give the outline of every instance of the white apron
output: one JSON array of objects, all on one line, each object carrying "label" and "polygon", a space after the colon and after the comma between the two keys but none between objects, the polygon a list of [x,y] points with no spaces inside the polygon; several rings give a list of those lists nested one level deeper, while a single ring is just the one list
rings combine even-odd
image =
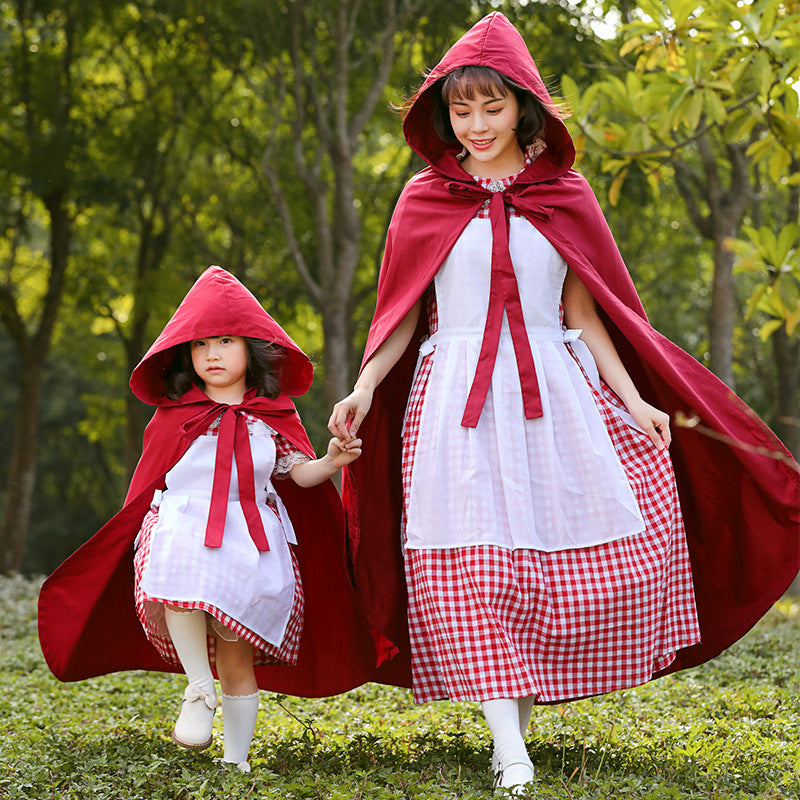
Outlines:
[{"label": "white apron", "polygon": [[563,329],[559,309],[567,265],[547,240],[526,219],[510,217],[509,245],[542,399],[543,417],[525,420],[517,362],[505,315],[488,396],[476,429],[460,425],[481,347],[488,304],[491,268],[491,221],[475,217],[466,227],[435,279],[439,329],[421,346],[417,372],[426,358],[433,360],[423,402],[406,505],[405,548],[451,548],[484,544],[549,551],[588,547],[642,532],[645,526],[632,491],[582,372],[567,347],[571,346],[594,383],[598,382],[597,369],[586,345],[579,339],[580,331]]},{"label": "white apron", "polygon": [[294,577],[289,544],[296,544],[294,532],[284,505],[271,484],[276,455],[274,431],[261,421],[248,422],[255,478],[256,500],[270,549],[261,553],[252,541],[238,497],[238,479],[235,460],[232,469],[222,547],[208,548],[204,542],[213,481],[217,436],[210,433],[198,437],[179,461],[167,474],[165,490],[153,499],[159,510],[159,520],[153,532],[150,558],[140,586],[147,596],[168,602],[204,602],[216,607],[276,647],[283,640],[294,597]]}]

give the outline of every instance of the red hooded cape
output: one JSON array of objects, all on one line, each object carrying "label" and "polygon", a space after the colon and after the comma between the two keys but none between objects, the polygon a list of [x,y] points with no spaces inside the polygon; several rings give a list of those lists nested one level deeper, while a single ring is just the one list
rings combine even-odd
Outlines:
[{"label": "red hooded cape", "polygon": [[[686,526],[702,635],[701,643],[679,652],[668,672],[703,663],[741,637],[785,590],[800,568],[797,465],[777,438],[721,381],[651,327],[597,201],[584,178],[573,169],[574,148],[566,128],[553,110],[544,131],[547,148],[506,191],[511,203],[549,240],[591,292],[636,387],[647,400],[672,414],[696,415],[721,439],[709,437],[694,428],[674,426],[671,450]],[[389,229],[379,281],[377,304],[364,356],[364,365],[422,295],[464,228],[490,193],[479,189],[456,158],[462,146],[441,141],[431,124],[437,80],[459,66],[474,65],[491,66],[533,93],[550,110],[554,107],[522,38],[503,15],[495,11],[475,25],[448,52],[424,82],[404,120],[404,132],[409,145],[430,165],[409,182],[398,201]],[[401,510],[401,424],[412,377],[418,341],[416,336],[401,360],[377,388],[371,409],[358,431],[364,442],[364,455],[345,470],[344,497],[357,588],[375,630],[381,658],[395,655],[407,663],[408,640],[405,613],[405,591],[399,529]],[[427,333],[423,319],[418,333]]]},{"label": "red hooded cape", "polygon": [[[39,600],[39,636],[45,659],[56,677],[69,682],[120,670],[137,669],[181,671],[163,660],[145,636],[134,609],[133,543],[156,489],[164,488],[164,476],[185,452],[193,439],[183,431],[191,422],[213,410],[216,404],[196,386],[176,401],[165,399],[163,373],[178,344],[198,337],[227,334],[255,337],[277,343],[285,352],[280,371],[282,394],[274,399],[259,397],[244,401],[248,411],[264,421],[313,459],[314,452],[288,393],[297,396],[308,391],[312,377],[312,363],[242,284],[220,267],[211,267],[203,273],[131,376],[131,388],[139,398],[158,407],[145,432],[143,451],[122,510],[67,560],[44,583]],[[330,480],[311,489],[298,487],[290,478],[274,484],[287,508],[300,545],[296,548],[307,602],[298,665],[258,667],[255,674],[261,688],[303,696],[323,696],[342,692],[375,678],[373,641],[359,601],[351,585],[345,561],[344,521],[340,497]]]}]

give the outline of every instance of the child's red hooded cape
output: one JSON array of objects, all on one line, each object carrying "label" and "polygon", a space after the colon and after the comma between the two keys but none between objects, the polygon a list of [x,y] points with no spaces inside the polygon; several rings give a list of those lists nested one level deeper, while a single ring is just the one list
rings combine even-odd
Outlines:
[{"label": "child's red hooded cape", "polygon": [[[156,489],[163,489],[165,473],[178,461],[199,431],[195,422],[221,408],[196,386],[176,401],[165,399],[164,369],[171,363],[176,345],[199,337],[228,334],[264,339],[280,345],[285,352],[280,371],[282,395],[274,399],[261,397],[245,400],[243,405],[311,457],[315,455],[290,397],[304,394],[311,384],[313,367],[307,357],[237,279],[219,267],[209,267],[196,282],[130,378],[131,388],[139,398],[158,407],[145,432],[143,452],[121,511],[58,568],[44,583],[39,600],[39,635],[44,656],[53,673],[61,680],[74,681],[118,670],[138,669],[180,671],[163,661],[144,634],[134,608],[133,543]],[[343,515],[339,495],[330,480],[315,488],[300,488],[289,478],[274,483],[287,508],[300,545],[296,548],[305,592],[305,622],[297,666],[260,666],[256,671],[259,687],[302,696],[322,696],[342,692],[373,678],[375,659],[370,630],[346,569]]]},{"label": "child's red hooded cape", "polygon": [[[567,130],[555,111],[544,128],[547,148],[505,192],[507,199],[549,240],[592,293],[636,387],[647,400],[672,414],[696,415],[719,439],[692,428],[673,425],[672,454],[687,531],[702,638],[700,643],[679,653],[669,672],[691,666],[711,658],[742,636],[785,590],[800,568],[798,465],[768,428],[715,376],[651,327],[594,195],[583,177],[572,168],[575,151]],[[377,305],[364,356],[365,364],[425,291],[463,229],[489,194],[478,188],[456,158],[462,146],[441,141],[431,124],[437,80],[459,66],[480,65],[494,68],[533,93],[548,109],[554,106],[522,38],[502,14],[494,12],[475,25],[448,52],[423,83],[402,126],[409,145],[430,165],[408,182],[397,204],[389,230],[379,281]],[[377,389],[371,409],[358,431],[364,442],[364,455],[345,470],[344,495],[357,591],[364,602],[383,658],[399,652],[398,661],[408,662],[405,593],[399,527],[401,512],[401,425],[417,353],[417,338]]]}]

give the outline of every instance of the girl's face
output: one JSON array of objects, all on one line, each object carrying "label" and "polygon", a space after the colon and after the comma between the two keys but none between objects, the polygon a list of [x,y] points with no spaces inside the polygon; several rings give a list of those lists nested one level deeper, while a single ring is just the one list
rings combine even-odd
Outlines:
[{"label": "girl's face", "polygon": [[465,170],[471,174],[487,178],[503,178],[514,174],[524,166],[524,155],[515,136],[520,117],[520,109],[516,98],[512,92],[502,95],[498,90],[486,96],[476,91],[471,99],[464,97],[453,97],[448,104],[451,125],[458,140],[469,153],[462,163]]},{"label": "girl's face", "polygon": [[247,346],[244,338],[237,336],[215,336],[193,340],[190,344],[190,348],[193,367],[199,378],[204,382],[206,394],[215,401],[234,405],[242,402],[247,388],[246,376],[249,360]]}]

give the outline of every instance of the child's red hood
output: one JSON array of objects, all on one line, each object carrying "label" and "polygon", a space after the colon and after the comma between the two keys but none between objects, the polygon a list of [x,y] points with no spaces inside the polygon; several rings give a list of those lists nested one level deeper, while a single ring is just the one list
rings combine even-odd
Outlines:
[{"label": "child's red hood", "polygon": [[299,397],[310,389],[314,369],[307,355],[298,347],[284,330],[264,309],[252,293],[230,273],[218,266],[210,266],[201,275],[189,291],[159,336],[133,371],[130,381],[131,388],[135,395],[148,404],[160,405],[165,397],[164,372],[174,358],[174,347],[197,338],[224,335],[245,336],[273,342],[283,348],[285,356],[281,363],[279,373],[282,394]]}]

